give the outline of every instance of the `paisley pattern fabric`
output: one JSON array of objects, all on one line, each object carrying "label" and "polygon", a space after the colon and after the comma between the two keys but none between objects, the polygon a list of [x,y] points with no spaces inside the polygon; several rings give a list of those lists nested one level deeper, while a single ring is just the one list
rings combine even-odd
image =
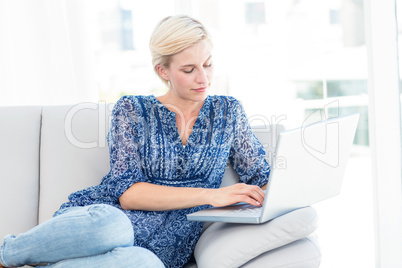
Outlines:
[{"label": "paisley pattern fabric", "polygon": [[[176,114],[168,109],[152,95],[150,96],[124,96],[114,106],[110,131],[108,135],[108,142],[110,153],[110,171],[102,180],[100,184],[74,193],[69,196],[69,201],[60,207],[82,206],[100,203],[112,205],[121,209],[118,198],[132,185],[137,182],[144,182],[173,187],[190,187],[219,188],[228,160],[239,174],[241,182],[262,186],[267,183],[270,167],[266,161],[263,147],[251,132],[245,112],[239,102],[235,98],[224,96],[208,96],[205,101],[185,146],[183,146],[176,124]],[[189,261],[203,226],[202,222],[190,222],[186,220],[186,214],[198,211],[209,206],[201,206],[187,209],[164,211],[140,211],[124,210],[133,225],[135,237],[135,246],[141,246],[154,252],[164,263],[168,267],[182,267]]]}]

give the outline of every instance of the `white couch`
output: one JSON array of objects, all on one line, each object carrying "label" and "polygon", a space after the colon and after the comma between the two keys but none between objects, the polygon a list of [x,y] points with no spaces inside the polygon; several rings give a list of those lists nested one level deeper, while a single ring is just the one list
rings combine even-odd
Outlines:
[{"label": "white couch", "polygon": [[[62,203],[66,201],[69,194],[86,187],[98,184],[100,180],[109,170],[109,159],[106,135],[108,130],[112,105],[103,103],[83,103],[78,105],[62,106],[44,106],[0,107],[0,171],[0,243],[5,235],[10,233],[17,234],[25,231],[50,218]],[[319,267],[321,256],[317,242],[312,234],[317,226],[317,215],[313,208],[307,207],[288,214],[261,225],[249,225],[214,223],[205,230],[197,244],[194,255],[197,263],[189,263],[187,267],[205,267],[209,268],[230,267]],[[253,130],[263,144],[275,144],[275,135],[270,135],[276,130],[271,127]],[[229,166],[225,173],[223,185],[234,183],[237,176]],[[267,151],[272,151],[272,147],[267,146]],[[115,267],[122,267],[117,263]]]}]

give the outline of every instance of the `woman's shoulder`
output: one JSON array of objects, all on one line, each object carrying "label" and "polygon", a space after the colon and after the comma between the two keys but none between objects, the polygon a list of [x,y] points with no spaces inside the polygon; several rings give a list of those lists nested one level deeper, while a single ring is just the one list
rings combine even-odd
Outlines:
[{"label": "woman's shoulder", "polygon": [[123,109],[128,112],[133,112],[137,111],[138,112],[145,109],[149,109],[155,101],[155,97],[152,95],[147,96],[139,95],[124,95],[115,103],[114,108],[115,109]]},{"label": "woman's shoulder", "polygon": [[155,97],[152,95],[144,96],[146,95],[125,95],[121,97],[120,98],[116,103],[116,105],[121,105],[130,104],[138,104],[142,102],[145,104],[152,103],[156,102],[155,101]]},{"label": "woman's shoulder", "polygon": [[235,109],[240,105],[241,105],[240,101],[235,98],[235,97],[224,95],[210,95],[209,98],[212,106],[219,109],[222,108],[231,109]]},{"label": "woman's shoulder", "polygon": [[226,95],[209,95],[209,97],[211,100],[216,102],[217,101],[223,101],[234,102],[238,102],[238,101],[235,97]]}]

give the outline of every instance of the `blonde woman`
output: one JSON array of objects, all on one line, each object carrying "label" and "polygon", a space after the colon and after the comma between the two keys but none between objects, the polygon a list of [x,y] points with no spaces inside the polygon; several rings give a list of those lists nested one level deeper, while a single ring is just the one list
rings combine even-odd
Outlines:
[{"label": "blonde woman", "polygon": [[[46,263],[53,267],[182,267],[189,261],[204,223],[186,221],[186,215],[209,206],[224,206],[243,201],[259,207],[265,198],[262,189],[266,185],[270,169],[262,146],[251,132],[245,113],[239,102],[233,97],[208,95],[213,73],[212,41],[205,27],[198,21],[186,16],[173,16],[163,19],[157,26],[149,42],[155,71],[168,87],[167,93],[161,96],[124,96],[116,103],[112,113],[112,122],[108,137],[111,169],[98,186],[90,187],[70,195],[69,201],[61,206],[52,219],[21,235],[6,237],[0,250],[0,261],[3,266],[16,266],[28,263]],[[241,178],[239,184],[219,189],[228,159]]]}]

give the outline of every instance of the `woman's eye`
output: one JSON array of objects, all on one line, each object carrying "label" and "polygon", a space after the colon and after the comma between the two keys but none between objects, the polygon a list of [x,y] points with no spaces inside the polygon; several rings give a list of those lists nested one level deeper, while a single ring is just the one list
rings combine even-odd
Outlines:
[{"label": "woman's eye", "polygon": [[212,63],[211,63],[204,65],[204,67],[211,67],[212,65]]},{"label": "woman's eye", "polygon": [[189,74],[193,72],[194,68],[190,69],[192,70],[183,70],[183,72]]}]

